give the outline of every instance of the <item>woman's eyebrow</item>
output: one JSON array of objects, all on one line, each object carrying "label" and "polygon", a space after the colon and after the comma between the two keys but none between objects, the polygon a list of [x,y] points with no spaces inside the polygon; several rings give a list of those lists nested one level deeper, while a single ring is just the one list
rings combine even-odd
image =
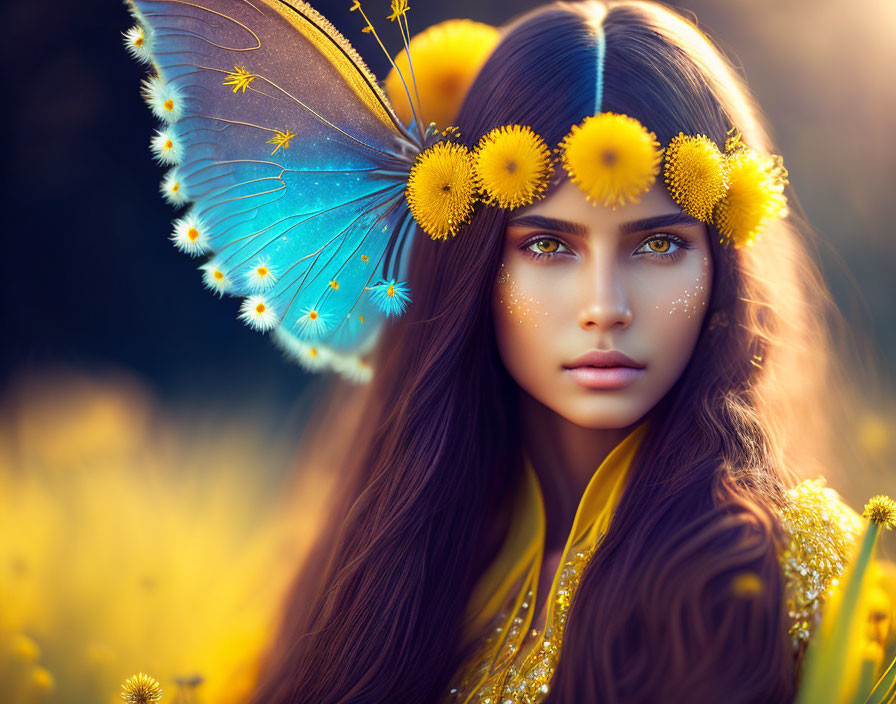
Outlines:
[{"label": "woman's eyebrow", "polygon": [[[537,228],[583,236],[588,235],[588,228],[582,224],[556,218],[536,215],[527,215],[514,218],[509,222],[509,226]],[[678,212],[663,214],[625,223],[620,226],[620,232],[624,235],[656,228],[677,225],[691,225],[700,224],[700,221],[683,212]]]},{"label": "woman's eyebrow", "polygon": [[678,212],[663,214],[625,223],[620,226],[620,230],[622,234],[627,234],[643,231],[660,227],[679,225],[693,225],[700,224],[699,220],[679,210]]},{"label": "woman's eyebrow", "polygon": [[575,234],[583,236],[587,236],[588,228],[581,224],[559,219],[536,215],[527,215],[514,218],[509,222],[509,226],[522,227],[528,227],[540,229],[544,229],[571,234]]}]

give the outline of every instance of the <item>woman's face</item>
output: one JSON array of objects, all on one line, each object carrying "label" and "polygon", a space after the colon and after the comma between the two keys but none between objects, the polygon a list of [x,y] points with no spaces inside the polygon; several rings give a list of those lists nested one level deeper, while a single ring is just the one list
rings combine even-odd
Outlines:
[{"label": "woman's face", "polygon": [[[711,294],[712,260],[706,225],[682,213],[659,178],[638,203],[611,209],[589,203],[580,189],[568,179],[548,197],[512,214],[505,236],[503,254],[492,301],[498,347],[505,366],[522,389],[544,405],[579,426],[597,429],[623,428],[634,423],[650,411],[678,379],[691,357]],[[600,351],[620,351],[632,361],[600,358]],[[597,358],[579,359],[585,354],[597,351]]]}]

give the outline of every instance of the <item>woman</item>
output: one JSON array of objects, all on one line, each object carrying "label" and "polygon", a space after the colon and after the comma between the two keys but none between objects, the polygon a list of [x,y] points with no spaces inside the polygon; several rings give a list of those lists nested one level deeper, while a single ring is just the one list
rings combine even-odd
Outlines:
[{"label": "woman", "polygon": [[[801,589],[781,556],[788,546],[786,489],[826,464],[824,403],[831,381],[829,296],[811,259],[791,195],[791,215],[768,223],[756,247],[731,247],[715,226],[686,214],[659,180],[639,199],[614,208],[594,204],[559,167],[542,197],[519,209],[483,204],[447,243],[417,235],[408,254],[409,287],[415,298],[405,314],[385,327],[372,354],[375,371],[357,422],[341,431],[352,440],[337,464],[347,480],[333,521],[287,598],[281,630],[265,661],[253,702],[601,701],[792,702],[814,610],[794,622],[791,590]],[[774,151],[747,88],[695,26],[657,3],[593,2],[547,4],[512,21],[480,69],[457,114],[458,142],[473,150],[481,136],[502,125],[526,125],[553,146],[586,117],[604,111],[636,118],[665,146],[680,132],[725,144],[735,126],[746,144],[766,154]],[[818,489],[814,505],[843,517],[838,540],[844,553],[857,530],[855,513]],[[238,65],[228,77],[235,93],[256,75]],[[336,430],[322,422],[314,431],[331,444]]]},{"label": "woman", "polygon": [[[682,213],[659,182],[640,203],[615,209],[593,207],[568,179],[542,200],[516,212],[483,208],[459,238],[445,245],[418,238],[410,267],[414,303],[381,343],[364,424],[372,435],[356,465],[352,494],[359,496],[339,538],[322,550],[330,560],[320,588],[302,582],[293,596],[284,638],[293,648],[270,673],[254,701],[429,701],[449,691],[463,645],[460,628],[472,590],[503,542],[526,451],[544,484],[546,526],[543,564],[536,584],[532,627],[544,628],[545,603],[584,488],[602,459],[650,416],[651,420],[610,527],[577,588],[549,701],[719,701],[792,701],[797,681],[775,546],[783,542],[775,509],[796,467],[808,467],[822,428],[806,428],[818,415],[828,359],[822,311],[828,300],[794,224],[781,221],[756,250],[731,250],[703,223],[693,220],[620,231],[630,222]],[[665,144],[680,131],[705,134],[722,144],[730,124],[740,125],[745,142],[771,150],[743,85],[699,32],[681,18],[656,4],[580,4],[547,5],[514,21],[479,73],[455,121],[469,145],[496,125],[526,124],[553,145],[594,108],[595,96],[594,25],[606,30],[603,109],[638,117]],[[583,352],[612,349],[623,352],[644,369],[607,382],[568,369]],[[731,586],[742,575],[756,575],[763,589],[738,597]]]}]

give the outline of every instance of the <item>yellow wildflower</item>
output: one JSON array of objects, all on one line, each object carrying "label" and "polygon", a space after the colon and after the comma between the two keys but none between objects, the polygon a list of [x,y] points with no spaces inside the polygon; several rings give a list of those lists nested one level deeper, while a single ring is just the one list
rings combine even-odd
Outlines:
[{"label": "yellow wildflower", "polygon": [[670,194],[684,212],[704,222],[710,222],[714,205],[725,195],[725,179],[724,156],[712,140],[703,135],[690,136],[680,133],[667,144],[665,152],[664,178]]},{"label": "yellow wildflower", "polygon": [[409,8],[409,4],[408,0],[391,0],[391,6],[392,14],[388,16],[389,21],[393,21],[402,17],[405,16]]},{"label": "yellow wildflower", "polygon": [[635,118],[615,113],[605,112],[585,118],[583,122],[573,127],[560,144],[562,162],[572,181],[584,191],[588,200],[614,209],[629,202],[635,203],[654,184],[662,158],[662,151],[654,133],[649,131]]},{"label": "yellow wildflower", "polygon": [[510,125],[494,129],[482,137],[473,155],[474,177],[477,186],[485,195],[485,202],[498,205],[503,208],[515,208],[528,205],[543,195],[553,171],[550,151],[543,139],[526,126]]},{"label": "yellow wildflower", "polygon": [[31,669],[29,676],[29,682],[32,688],[37,691],[43,693],[48,693],[54,691],[56,687],[55,679],[52,674],[47,668],[40,666],[36,666]]},{"label": "yellow wildflower", "polygon": [[728,153],[725,160],[728,183],[727,193],[715,206],[713,220],[724,240],[736,247],[751,246],[755,241],[756,237],[770,219],[787,216],[786,198],[782,193],[787,182],[787,172],[778,155],[766,156],[746,147],[739,147]]},{"label": "yellow wildflower", "polygon": [[122,689],[121,698],[129,704],[149,704],[160,701],[162,696],[162,691],[159,682],[154,678],[141,672],[129,678],[122,685]]},{"label": "yellow wildflower", "polygon": [[235,64],[233,72],[226,72],[227,77],[223,82],[223,86],[233,86],[233,94],[240,90],[244,93],[252,82],[259,75],[250,73],[245,67]]},{"label": "yellow wildflower", "polygon": [[764,586],[762,581],[758,574],[752,571],[744,571],[739,573],[732,579],[731,586],[732,592],[739,597],[750,598],[762,594],[764,590]]},{"label": "yellow wildflower", "polygon": [[291,140],[297,136],[288,129],[284,131],[275,130],[275,135],[265,143],[276,146],[271,153],[271,155],[275,154],[280,148],[289,149]]},{"label": "yellow wildflower", "polygon": [[403,49],[394,59],[397,69],[393,67],[385,81],[386,92],[397,114],[406,125],[410,123],[412,110],[398,71],[405,77],[408,89],[422,107],[422,119],[425,125],[434,121],[438,127],[443,127],[453,122],[472,82],[499,39],[499,31],[496,27],[466,19],[453,19],[433,25],[410,39],[409,49],[417,91],[415,95],[407,54]]},{"label": "yellow wildflower", "polygon": [[452,142],[438,142],[419,154],[409,176],[406,194],[411,213],[422,229],[434,239],[446,239],[457,234],[460,227],[469,220],[475,203],[472,160],[469,150],[462,145]]},{"label": "yellow wildflower", "polygon": [[896,526],[896,503],[892,499],[885,495],[875,495],[865,505],[862,516],[869,520],[873,523],[884,526],[888,530]]}]

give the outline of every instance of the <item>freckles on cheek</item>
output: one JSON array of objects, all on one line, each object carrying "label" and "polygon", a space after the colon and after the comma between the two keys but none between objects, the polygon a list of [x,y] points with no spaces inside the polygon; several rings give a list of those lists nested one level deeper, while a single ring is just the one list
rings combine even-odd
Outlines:
[{"label": "freckles on cheek", "polygon": [[709,256],[704,256],[702,261],[701,270],[697,277],[684,289],[679,291],[677,295],[673,294],[669,299],[656,304],[656,310],[675,316],[680,316],[689,318],[699,316],[704,310],[708,304],[708,297],[707,293],[709,269]]},{"label": "freckles on cheek", "polygon": [[549,314],[538,297],[524,292],[502,263],[496,283],[498,284],[497,294],[502,316],[515,323],[537,328],[540,321],[544,320]]}]

